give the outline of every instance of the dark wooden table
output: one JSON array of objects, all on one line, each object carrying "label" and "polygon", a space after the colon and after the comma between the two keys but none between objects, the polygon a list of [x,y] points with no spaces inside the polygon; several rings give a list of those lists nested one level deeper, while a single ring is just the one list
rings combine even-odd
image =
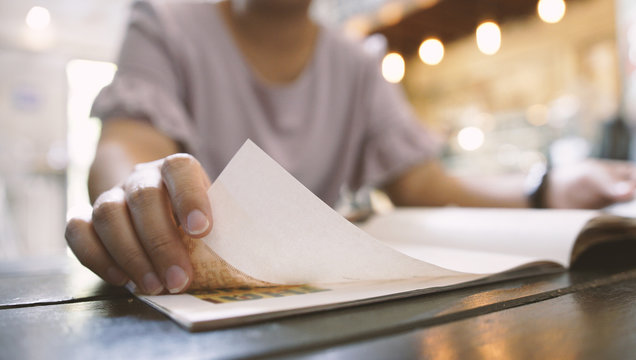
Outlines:
[{"label": "dark wooden table", "polygon": [[636,359],[636,269],[627,268],[571,271],[502,282],[377,304],[292,317],[245,326],[200,333],[189,333],[161,314],[135,299],[122,289],[107,286],[89,272],[67,261],[57,262],[55,266],[14,263],[0,263],[0,359],[131,359],[144,358],[163,359],[264,358],[401,359],[416,358],[461,359],[479,358],[492,359],[573,359]]}]

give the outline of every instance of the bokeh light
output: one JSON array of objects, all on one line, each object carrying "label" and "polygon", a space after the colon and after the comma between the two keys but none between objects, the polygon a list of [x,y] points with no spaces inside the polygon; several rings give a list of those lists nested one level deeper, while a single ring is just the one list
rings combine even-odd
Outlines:
[{"label": "bokeh light", "polygon": [[389,1],[382,6],[379,10],[377,16],[378,21],[385,26],[389,26],[397,24],[403,18],[405,10],[405,6],[403,2],[399,1]]},{"label": "bokeh light", "polygon": [[477,45],[480,51],[485,54],[489,55],[493,55],[498,52],[501,46],[501,31],[498,25],[494,22],[490,21],[487,21],[482,23],[477,27],[476,31],[476,35]]},{"label": "bokeh light", "polygon": [[537,126],[541,126],[547,124],[548,120],[549,111],[548,107],[542,104],[536,104],[531,106],[526,109],[526,118],[528,122],[532,125]]},{"label": "bokeh light", "polygon": [[473,151],[479,149],[483,145],[485,138],[484,132],[480,128],[472,126],[468,126],[460,130],[457,136],[457,140],[460,147],[464,150],[469,151]]},{"label": "bokeh light", "polygon": [[549,23],[556,23],[560,21],[564,16],[566,11],[566,5],[564,0],[539,0],[537,7],[537,11],[539,16],[544,22]]},{"label": "bokeh light", "polygon": [[382,63],[382,74],[385,79],[389,82],[394,83],[399,83],[403,79],[405,72],[405,62],[402,56],[399,53],[393,52],[388,54],[383,58]]},{"label": "bokeh light", "polygon": [[49,10],[43,7],[37,6],[33,6],[29,11],[26,16],[25,21],[28,27],[35,30],[41,30],[46,28],[50,23],[51,18]]},{"label": "bokeh light", "polygon": [[430,38],[423,41],[420,46],[418,53],[420,58],[425,64],[430,65],[435,65],[439,64],[442,60],[444,56],[444,45],[439,39],[435,38]]}]

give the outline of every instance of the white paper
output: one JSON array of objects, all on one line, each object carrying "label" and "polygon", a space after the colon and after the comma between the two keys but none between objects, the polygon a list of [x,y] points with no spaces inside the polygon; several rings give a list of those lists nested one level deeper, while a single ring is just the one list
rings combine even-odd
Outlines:
[{"label": "white paper", "polygon": [[568,268],[571,248],[585,223],[600,213],[590,210],[493,209],[477,208],[449,208],[423,208],[397,209],[390,213],[374,217],[361,227],[388,245],[415,258],[453,270],[474,273],[495,273],[535,261],[552,261]]},{"label": "white paper", "polygon": [[416,277],[445,277],[462,275],[421,261],[405,255],[383,244],[349,222],[314,195],[253,143],[249,141],[243,145],[208,191],[214,222],[212,232],[202,240],[215,252],[228,263],[240,271],[254,278],[277,284],[328,283],[368,280],[406,279]]},{"label": "white paper", "polygon": [[603,209],[603,212],[608,214],[625,217],[636,217],[636,199],[634,199],[629,201],[618,203],[611,205]]}]

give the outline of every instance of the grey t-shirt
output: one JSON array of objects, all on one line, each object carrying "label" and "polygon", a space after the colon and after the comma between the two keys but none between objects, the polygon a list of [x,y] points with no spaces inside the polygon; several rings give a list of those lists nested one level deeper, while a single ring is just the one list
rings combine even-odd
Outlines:
[{"label": "grey t-shirt", "polygon": [[321,26],[312,58],[299,77],[289,84],[275,85],[267,83],[255,74],[240,52],[215,5],[210,2],[168,2],[140,1],[133,5],[129,28],[122,47],[115,79],[97,96],[92,113],[103,120],[116,117],[131,117],[150,121],[155,127],[177,141],[200,161],[212,179],[216,177],[245,140],[249,138],[262,148],[312,191],[330,205],[334,205],[342,185],[354,190],[363,185],[379,186],[415,164],[434,157],[438,143],[435,138],[418,124],[399,87],[388,83],[381,77],[378,59],[364,51],[360,44],[340,36],[331,30]]}]

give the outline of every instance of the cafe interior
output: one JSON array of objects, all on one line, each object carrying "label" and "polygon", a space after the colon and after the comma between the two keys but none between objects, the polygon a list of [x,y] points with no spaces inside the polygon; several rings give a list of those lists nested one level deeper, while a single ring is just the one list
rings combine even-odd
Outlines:
[{"label": "cafe interior", "polygon": [[[463,175],[526,172],[536,164],[566,164],[590,157],[633,160],[636,156],[632,135],[636,120],[636,1],[626,0],[314,0],[311,14],[324,25],[336,28],[360,42],[370,52],[376,54],[385,80],[403,88],[419,120],[445,140],[441,159],[450,171]],[[119,46],[124,35],[132,0],[0,0],[0,203],[0,260],[46,257],[69,253],[63,236],[66,220],[90,207],[86,184],[101,126],[100,120],[89,116],[92,100],[113,78]],[[378,206],[389,206],[378,199]]]}]

